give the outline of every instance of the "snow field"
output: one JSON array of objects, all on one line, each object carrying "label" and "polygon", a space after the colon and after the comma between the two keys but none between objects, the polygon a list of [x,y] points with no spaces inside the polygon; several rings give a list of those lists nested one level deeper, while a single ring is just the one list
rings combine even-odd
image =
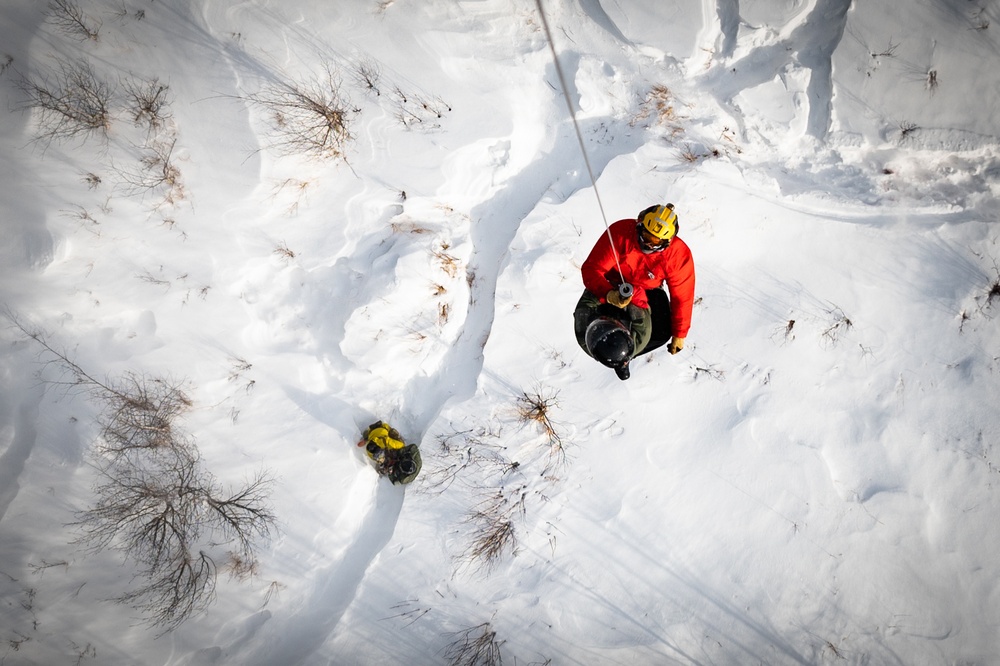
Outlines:
[{"label": "snow field", "polygon": [[[105,0],[79,3],[102,22],[99,42],[70,40],[45,19],[45,7],[19,0],[0,12],[11,67],[0,78],[9,109],[23,103],[14,75],[51,71],[60,59],[85,58],[108,77],[157,77],[169,86],[169,120],[155,135],[181,174],[176,185],[137,192],[130,180],[150,138],[120,109],[107,139],[33,145],[36,111],[2,116],[4,304],[101,377],[135,371],[182,380],[195,405],[182,422],[220,483],[236,485],[262,468],[272,473],[280,533],[262,549],[253,581],[219,578],[218,598],[209,611],[162,638],[107,599],[130,589],[132,572],[113,551],[87,556],[72,545],[68,524],[91,496],[95,406],[78,392],[40,383],[60,376],[15,329],[5,334],[0,379],[0,558],[4,663],[198,664],[445,663],[462,632],[489,623],[505,661],[524,663],[989,664],[996,654],[997,342],[995,315],[997,178],[995,2],[916,3],[902,14],[887,2],[856,6],[844,0],[654,4],[621,2],[544,3],[609,223],[657,201],[674,201],[698,267],[698,300],[685,352],[644,355],[625,384],[576,348],[570,315],[582,288],[578,268],[604,226],[533,3],[217,2],[127,4],[124,18]],[[319,80],[335,67],[354,123],[346,164],[279,154],[269,112],[240,98],[278,82]],[[354,445],[361,428],[385,417],[424,452],[424,473],[405,491],[377,478]],[[515,536],[491,567],[469,555],[477,539],[507,519]],[[523,412],[532,399],[544,404],[551,432]],[[374,89],[352,75],[362,62],[380,69]]]}]

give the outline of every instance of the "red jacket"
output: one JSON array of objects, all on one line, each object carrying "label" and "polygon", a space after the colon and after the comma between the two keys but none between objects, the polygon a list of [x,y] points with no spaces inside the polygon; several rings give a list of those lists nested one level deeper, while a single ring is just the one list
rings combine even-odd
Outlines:
[{"label": "red jacket", "polygon": [[602,233],[582,267],[583,282],[587,290],[605,302],[607,293],[622,282],[622,277],[636,289],[631,303],[643,308],[649,307],[645,291],[659,287],[665,282],[671,299],[672,331],[674,336],[682,338],[687,336],[690,327],[695,287],[695,273],[693,259],[689,248],[680,238],[675,237],[664,251],[644,254],[639,243],[636,219],[622,219],[610,225],[610,234],[617,252],[623,275],[619,274],[608,233]]}]

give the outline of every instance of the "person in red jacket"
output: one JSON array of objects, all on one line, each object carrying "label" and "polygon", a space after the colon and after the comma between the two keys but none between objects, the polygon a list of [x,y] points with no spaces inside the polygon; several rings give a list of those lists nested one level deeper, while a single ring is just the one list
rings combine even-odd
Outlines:
[{"label": "person in red jacket", "polygon": [[641,212],[637,219],[623,219],[613,223],[597,241],[582,267],[582,276],[585,288],[574,313],[575,334],[582,349],[601,363],[614,369],[623,381],[630,376],[629,361],[648,347],[653,331],[652,317],[649,292],[665,285],[669,296],[669,353],[675,354],[682,350],[690,327],[695,285],[694,263],[690,249],[677,235],[678,221],[672,204],[650,206]]}]

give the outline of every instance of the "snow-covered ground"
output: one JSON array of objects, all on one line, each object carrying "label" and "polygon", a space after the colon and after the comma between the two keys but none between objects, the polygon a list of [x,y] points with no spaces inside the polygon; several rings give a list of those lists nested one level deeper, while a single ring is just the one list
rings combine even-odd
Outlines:
[{"label": "snow-covered ground", "polygon": [[[59,10],[39,0],[5,0],[0,8],[0,212],[4,319],[0,379],[0,656],[1,664],[474,664],[461,647],[478,644],[510,664],[991,664],[1000,659],[1000,321],[1000,115],[1000,3],[996,0],[680,0],[547,0],[543,3],[598,186],[590,181],[535,1],[75,0]],[[236,487],[263,470],[276,479],[269,496],[279,532],[260,546],[252,579],[226,575],[227,544],[201,543],[221,567],[215,604],[163,636],[128,606],[107,601],[136,588],[135,565],[114,550],[84,551],[73,523],[94,502],[94,449],[101,406],[91,393],[57,384],[65,375],[24,327],[101,381],[131,374],[180,382],[193,404],[178,422],[219,484]],[[597,193],[611,222],[655,203],[674,202],[698,271],[697,303],[685,351],[643,355],[626,383],[578,350],[570,316],[582,289],[579,266],[604,228]],[[282,150],[272,114],[255,102],[282,83],[308,88],[331,74],[348,100],[346,161]],[[29,107],[26,81],[53,87],[78,62],[115,89],[108,132],[47,141],[45,115]],[[376,476],[355,447],[361,429],[379,417],[389,421],[424,454],[422,476],[404,489]],[[165,86],[160,124],[138,122],[127,91],[150,81]],[[508,519],[514,538],[493,563],[474,557],[475,540]],[[525,414],[525,397],[545,407],[550,432]],[[77,8],[93,39],[57,20]]]}]

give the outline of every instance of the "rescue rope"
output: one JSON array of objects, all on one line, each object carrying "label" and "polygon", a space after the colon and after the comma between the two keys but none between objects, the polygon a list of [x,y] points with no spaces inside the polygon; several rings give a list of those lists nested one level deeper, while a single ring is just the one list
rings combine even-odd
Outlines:
[{"label": "rescue rope", "polygon": [[542,0],[535,0],[542,24],[553,59],[557,75],[562,89],[583,157],[594,191],[618,271],[622,279],[622,283],[618,287],[619,293],[626,298],[630,297],[633,292],[633,288],[625,279],[611,233],[609,224],[598,189],[596,179],[588,155],[583,137],[570,96],[567,83],[557,55],[552,36],[542,4]]}]

